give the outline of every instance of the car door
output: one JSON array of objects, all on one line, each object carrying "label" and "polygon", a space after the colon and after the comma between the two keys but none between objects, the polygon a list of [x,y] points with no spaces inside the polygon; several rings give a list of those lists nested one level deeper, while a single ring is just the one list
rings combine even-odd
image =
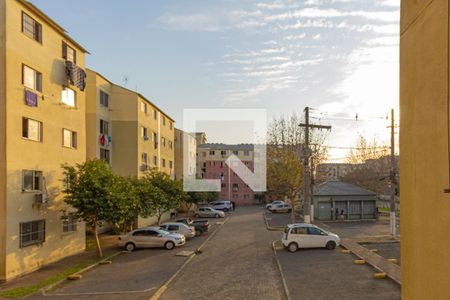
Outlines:
[{"label": "car door", "polygon": [[147,242],[147,247],[160,247],[164,245],[164,242],[162,242],[162,237],[158,236],[161,234],[158,231],[154,230],[147,230],[146,234]]},{"label": "car door", "polygon": [[208,217],[212,217],[213,215],[214,214],[212,209],[210,208],[204,208],[205,210],[205,216]]},{"label": "car door", "polygon": [[327,236],[323,231],[318,228],[314,227],[308,227],[308,234],[310,242],[311,247],[325,247],[327,238]]},{"label": "car door", "polygon": [[204,215],[205,211],[204,208],[199,208],[198,211],[198,215],[201,217],[205,217],[205,213]]},{"label": "car door", "polygon": [[299,248],[308,248],[309,246],[309,238],[307,230],[305,227],[299,226],[301,227],[295,227],[291,229],[289,236],[289,241],[294,241],[298,243]]},{"label": "car door", "polygon": [[137,230],[133,232],[132,236],[132,240],[138,248],[142,248],[146,247],[147,243],[146,236],[146,231],[144,230]]},{"label": "car door", "polygon": [[172,233],[181,233],[180,231],[180,227],[182,227],[174,224],[169,224],[167,227],[167,231],[171,232]]}]

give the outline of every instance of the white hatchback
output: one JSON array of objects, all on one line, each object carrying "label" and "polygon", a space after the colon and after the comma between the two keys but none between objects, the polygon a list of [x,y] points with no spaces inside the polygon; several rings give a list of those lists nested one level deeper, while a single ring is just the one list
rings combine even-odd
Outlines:
[{"label": "white hatchback", "polygon": [[282,237],[282,244],[291,252],[296,252],[300,248],[322,248],[324,247],[332,251],[335,247],[340,245],[340,240],[339,236],[335,234],[322,229],[315,225],[311,224],[301,223],[295,224],[290,224],[286,227]]}]

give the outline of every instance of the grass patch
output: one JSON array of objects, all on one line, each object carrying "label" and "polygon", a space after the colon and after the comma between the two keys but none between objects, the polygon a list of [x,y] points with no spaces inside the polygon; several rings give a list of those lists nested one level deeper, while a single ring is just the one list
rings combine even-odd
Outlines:
[{"label": "grass patch", "polygon": [[70,275],[74,274],[87,267],[107,257],[114,252],[108,253],[110,252],[104,254],[104,258],[95,258],[83,261],[61,272],[51,276],[43,280],[38,283],[28,286],[20,287],[0,292],[0,297],[7,298],[21,298],[35,293],[42,289],[68,277]]}]

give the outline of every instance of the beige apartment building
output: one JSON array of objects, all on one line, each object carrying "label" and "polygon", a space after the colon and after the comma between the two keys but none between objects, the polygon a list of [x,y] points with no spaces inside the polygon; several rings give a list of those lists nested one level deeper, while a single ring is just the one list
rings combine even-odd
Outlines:
[{"label": "beige apartment building", "polygon": [[[197,145],[196,134],[185,132],[179,129],[175,128],[175,174],[174,179],[179,180],[183,180],[185,173],[185,168],[187,172],[195,177],[196,173],[196,169],[194,168],[197,154]],[[187,158],[194,162],[191,166],[188,165],[185,167],[184,163]]]},{"label": "beige apartment building", "polygon": [[87,51],[67,35],[66,31],[33,5],[23,0],[0,0],[0,280],[6,280],[34,270],[43,265],[84,250],[85,246],[85,226],[68,216],[61,211],[68,210],[63,200],[62,189],[63,176],[61,166],[66,163],[72,165],[82,162],[86,159],[85,131],[85,55]]}]

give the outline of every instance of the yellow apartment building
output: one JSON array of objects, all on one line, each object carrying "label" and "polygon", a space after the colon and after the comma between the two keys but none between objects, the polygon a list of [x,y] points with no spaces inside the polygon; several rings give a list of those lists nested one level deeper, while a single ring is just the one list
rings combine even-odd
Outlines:
[{"label": "yellow apartment building", "polygon": [[450,112],[449,81],[450,20],[448,0],[434,0],[408,1],[402,0],[401,5],[400,55],[400,95],[401,127],[400,131],[401,207],[401,223],[402,299],[450,299],[450,241],[448,231],[450,227],[450,179],[449,116]]},{"label": "yellow apartment building", "polygon": [[73,165],[84,161],[86,157],[85,132],[85,55],[87,51],[67,35],[66,31],[33,5],[23,0],[0,0],[0,280],[6,280],[34,270],[43,265],[85,250],[85,226],[70,217],[63,218],[62,210],[70,210],[63,201],[62,188],[63,177],[61,165],[65,163]]},{"label": "yellow apartment building", "polygon": [[[87,74],[86,103],[86,128],[87,158],[101,158],[106,160],[111,166],[114,172],[123,176],[140,177],[149,169],[155,168],[168,174],[173,178],[175,174],[175,158],[174,145],[175,135],[174,120],[166,114],[141,94],[115,84],[96,72],[88,69]],[[154,221],[153,219],[139,219],[138,226],[148,225]]]}]

